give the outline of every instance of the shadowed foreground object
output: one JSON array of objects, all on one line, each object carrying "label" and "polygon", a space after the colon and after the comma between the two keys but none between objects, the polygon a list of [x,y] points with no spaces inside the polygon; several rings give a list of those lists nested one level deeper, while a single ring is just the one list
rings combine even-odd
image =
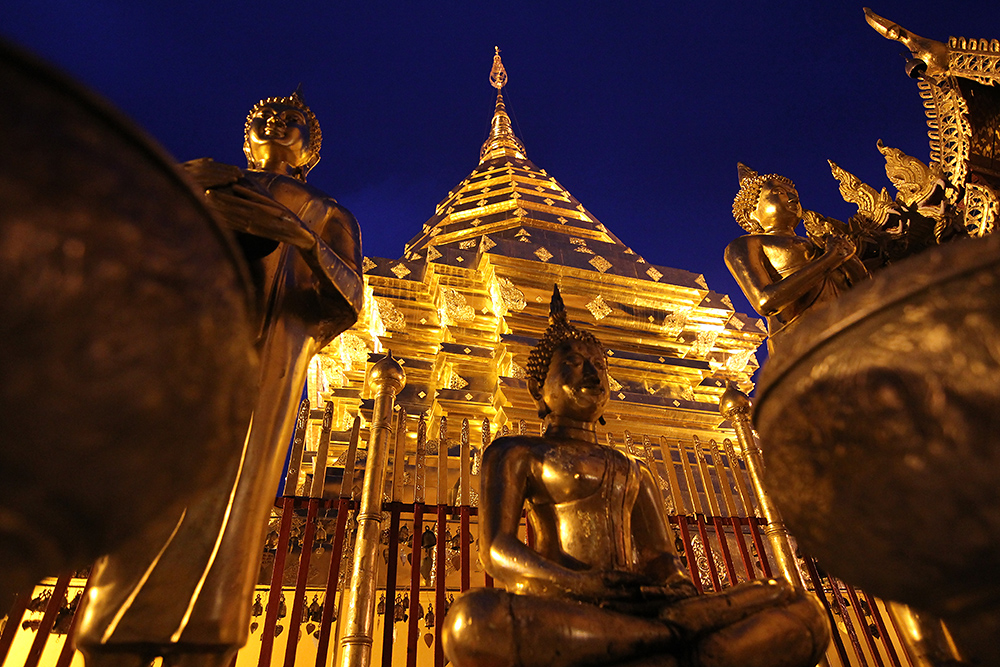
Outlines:
[{"label": "shadowed foreground object", "polygon": [[767,453],[767,484],[798,542],[836,575],[889,599],[902,601],[945,618],[963,649],[992,665],[1000,658],[994,635],[1000,627],[1000,574],[995,565],[1000,558],[1000,467],[998,463],[1000,416],[1000,289],[1000,238],[995,235],[941,246],[879,272],[874,279],[801,318],[797,329],[763,372],[754,417]]},{"label": "shadowed foreground object", "polygon": [[101,102],[43,66],[0,44],[0,88],[8,101],[0,173],[0,440],[0,600],[50,574],[84,567],[209,481],[216,464],[240,441],[251,409],[256,365],[249,328],[247,272],[230,241],[170,161],[157,147]]}]

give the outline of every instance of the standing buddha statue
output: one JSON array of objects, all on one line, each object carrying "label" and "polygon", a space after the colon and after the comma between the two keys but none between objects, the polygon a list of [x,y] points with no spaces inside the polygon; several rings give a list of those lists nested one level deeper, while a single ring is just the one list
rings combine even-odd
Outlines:
[{"label": "standing buddha statue", "polygon": [[139,540],[97,562],[83,609],[76,639],[89,667],[138,667],[161,655],[169,666],[225,667],[247,639],[252,595],[261,560],[261,546],[291,436],[309,361],[316,352],[355,322],[362,305],[360,230],[354,217],[333,199],[305,182],[307,173],[318,162],[321,136],[317,119],[297,91],[290,96],[264,99],[253,107],[246,121],[244,151],[248,160],[247,170],[205,159],[183,165],[205,192],[208,203],[235,233],[251,270],[257,294],[256,348],[261,360],[256,403],[244,443],[235,442],[229,466],[218,471],[216,486],[162,522],[159,539]]}]

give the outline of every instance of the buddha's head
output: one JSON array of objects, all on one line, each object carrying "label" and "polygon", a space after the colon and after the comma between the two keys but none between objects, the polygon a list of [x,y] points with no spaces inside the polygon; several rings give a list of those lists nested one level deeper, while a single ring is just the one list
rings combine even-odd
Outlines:
[{"label": "buddha's head", "polygon": [[606,351],[598,339],[588,332],[582,331],[569,324],[562,299],[556,286],[553,293],[548,327],[542,339],[530,353],[527,368],[528,388],[543,418],[549,414],[582,422],[594,422],[601,418],[610,393],[606,364]]},{"label": "buddha's head", "polygon": [[734,218],[748,233],[793,233],[803,215],[797,191],[791,180],[778,174],[761,175],[739,163],[740,189],[733,203]]},{"label": "buddha's head", "polygon": [[246,120],[244,150],[250,168],[286,173],[304,181],[309,171],[318,163],[322,136],[318,121],[297,90],[291,96],[268,98],[257,103],[251,110]]}]

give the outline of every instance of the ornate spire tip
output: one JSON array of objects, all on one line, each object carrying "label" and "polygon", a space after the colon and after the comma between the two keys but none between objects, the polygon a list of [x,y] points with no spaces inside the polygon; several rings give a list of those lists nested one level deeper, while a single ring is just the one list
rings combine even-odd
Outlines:
[{"label": "ornate spire tip", "polygon": [[499,46],[495,46],[495,53],[492,68],[490,74],[490,79],[491,85],[499,91],[503,88],[507,81],[507,75],[500,56]]}]

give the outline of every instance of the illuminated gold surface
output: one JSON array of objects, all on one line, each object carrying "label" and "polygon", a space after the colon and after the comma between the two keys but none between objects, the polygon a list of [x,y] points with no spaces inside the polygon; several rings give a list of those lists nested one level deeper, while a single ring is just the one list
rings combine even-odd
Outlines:
[{"label": "illuminated gold surface", "polygon": [[[286,98],[268,98],[254,107],[246,123],[246,147],[250,168],[246,170],[204,159],[185,164],[186,170],[205,190],[207,200],[229,227],[241,235],[247,260],[255,264],[262,284],[257,294],[259,347],[261,362],[257,401],[244,447],[235,447],[228,467],[218,470],[216,486],[187,507],[181,521],[165,522],[160,539],[149,539],[112,554],[96,566],[76,639],[90,667],[103,664],[142,664],[161,654],[166,665],[197,659],[204,665],[227,665],[232,653],[247,640],[251,598],[260,560],[260,550],[310,361],[317,350],[356,321],[363,299],[359,229],[352,215],[323,193],[305,183],[305,174],[318,160],[319,136],[315,118],[298,93]],[[294,494],[297,474],[290,481],[288,493]]]},{"label": "illuminated gold surface", "polygon": [[764,533],[770,542],[781,577],[800,590],[805,590],[805,584],[797,565],[794,547],[777,508],[772,501],[763,482],[763,461],[751,421],[751,403],[749,397],[733,387],[728,387],[720,402],[720,413],[733,423],[744,458],[749,476],[763,516],[767,524],[764,528]]},{"label": "illuminated gold surface", "polygon": [[[554,295],[549,329],[529,361],[529,387],[545,426],[541,438],[521,435],[498,439],[486,450],[482,466],[480,558],[491,575],[508,590],[478,589],[457,599],[444,622],[444,650],[455,666],[615,664],[639,658],[698,655],[700,665],[739,665],[753,655],[756,664],[773,664],[813,666],[829,640],[825,614],[813,599],[777,581],[752,581],[713,595],[699,596],[674,551],[674,537],[664,519],[662,494],[648,467],[635,458],[597,442],[596,423],[609,399],[605,349],[593,337],[569,325],[557,290]],[[535,537],[532,549],[518,539],[518,528],[524,508]],[[626,439],[631,451],[638,452],[630,437]]]},{"label": "illuminated gold surface", "polygon": [[809,308],[833,299],[857,282],[867,278],[867,270],[854,256],[855,248],[845,236],[828,235],[822,248],[810,239],[796,235],[795,229],[804,214],[797,191],[789,179],[774,175],[762,176],[740,164],[739,168],[741,188],[732,208],[738,223],[752,233],[735,239],[725,250],[725,260],[728,268],[755,309],[768,318],[769,347],[773,350],[783,332],[787,332],[791,324]]},{"label": "illuminated gold surface", "polygon": [[[995,153],[997,131],[995,97],[989,91],[1000,79],[1000,46],[997,40],[950,37],[947,44],[918,36],[899,25],[866,9],[866,19],[875,30],[888,39],[900,42],[909,49],[913,57],[907,67],[908,74],[917,80],[928,120],[932,169],[938,167],[956,189],[950,203],[958,203],[955,199],[965,185],[963,200],[966,224],[972,235],[980,236],[993,230],[999,204],[997,192],[1000,182]],[[977,85],[987,88],[971,95],[967,91]],[[988,108],[992,97],[994,106]]]},{"label": "illuminated gold surface", "polygon": [[371,661],[371,650],[374,630],[379,544],[382,522],[382,497],[389,450],[395,434],[393,428],[395,397],[405,384],[405,372],[390,353],[371,367],[369,383],[375,390],[374,416],[368,448],[368,461],[366,465],[360,506],[357,518],[357,534],[350,578],[351,585],[346,588],[342,606],[344,610],[340,628],[339,663],[342,667],[368,667]]}]

